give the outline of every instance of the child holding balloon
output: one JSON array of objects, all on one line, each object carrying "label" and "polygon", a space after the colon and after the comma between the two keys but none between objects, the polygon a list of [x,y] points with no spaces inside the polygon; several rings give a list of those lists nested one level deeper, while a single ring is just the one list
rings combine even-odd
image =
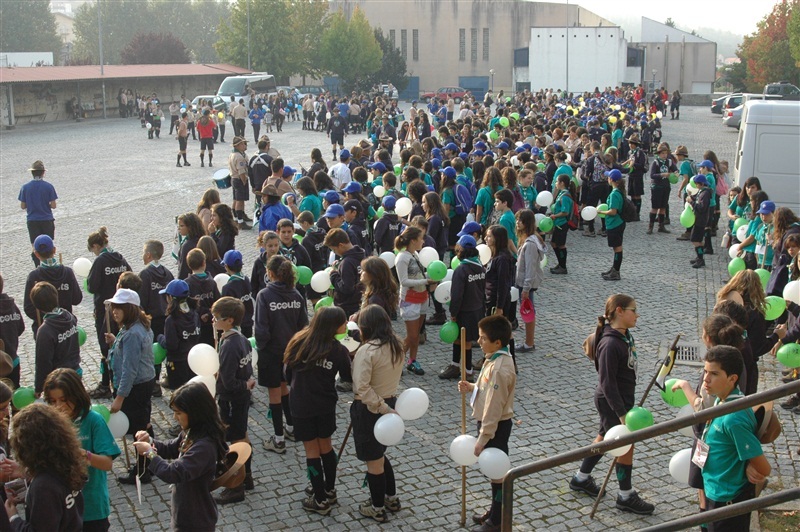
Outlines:
[{"label": "child holding balloon", "polygon": [[518,259],[515,282],[519,292],[521,306],[528,299],[533,310],[534,319],[525,323],[525,340],[522,346],[516,349],[516,353],[526,353],[535,349],[535,318],[534,293],[540,285],[543,279],[541,263],[546,253],[545,245],[541,236],[537,233],[535,216],[532,210],[522,209],[516,213],[516,232],[518,240],[522,243],[518,251]]},{"label": "child holding balloon", "polygon": [[[81,445],[85,452],[88,465],[88,481],[83,487],[84,506],[83,521],[83,531],[109,531],[110,502],[107,481],[107,472],[112,470],[113,460],[120,455],[120,451],[107,425],[107,421],[102,414],[90,408],[90,398],[84,387],[80,377],[75,371],[65,368],[58,368],[48,375],[44,385],[44,398],[47,403],[62,413],[77,426]],[[109,411],[102,406],[106,416]]]},{"label": "child holding balloon", "polygon": [[[468,381],[459,381],[458,390],[463,394],[472,393],[470,401],[478,427],[478,437],[474,450],[475,456],[479,456],[485,448],[497,448],[507,455],[509,451],[508,443],[512,427],[513,407],[516,382],[516,369],[508,348],[512,333],[510,321],[504,316],[494,315],[482,318],[478,324],[478,342],[485,355],[485,361],[475,385]],[[492,496],[490,509],[484,513],[473,516],[473,520],[478,526],[474,531],[485,532],[499,530],[502,510],[502,477],[490,479]]]},{"label": "child holding balloon", "polygon": [[551,239],[551,244],[556,255],[557,259],[557,266],[549,270],[553,274],[568,274],[566,266],[567,256],[566,240],[569,229],[567,223],[572,215],[576,192],[575,186],[568,175],[563,174],[558,176],[556,183],[556,187],[557,195],[552,208],[550,218],[554,223]]}]

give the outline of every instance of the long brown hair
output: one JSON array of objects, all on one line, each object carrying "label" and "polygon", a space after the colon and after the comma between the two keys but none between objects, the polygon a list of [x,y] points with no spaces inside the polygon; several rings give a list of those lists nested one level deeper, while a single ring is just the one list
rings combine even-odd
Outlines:
[{"label": "long brown hair", "polygon": [[82,420],[87,414],[91,405],[91,400],[79,376],[76,371],[70,368],[57,368],[47,376],[43,386],[43,393],[45,401],[50,403],[49,396],[50,392],[56,389],[61,390],[66,401],[74,405],[74,410],[72,413],[73,419],[81,418]]},{"label": "long brown hair", "polygon": [[329,306],[321,308],[316,311],[309,325],[294,335],[287,345],[284,356],[284,363],[290,367],[299,367],[300,372],[313,368],[318,361],[326,359],[333,351],[341,345],[335,337],[338,331],[347,321],[347,316],[344,310],[339,307]]},{"label": "long brown hair", "polygon": [[398,305],[399,291],[397,283],[391,273],[391,271],[385,261],[379,257],[375,256],[371,256],[363,260],[361,264],[362,271],[367,274],[368,281],[365,285],[362,302],[362,307],[366,307],[370,298],[374,296],[379,296],[386,304],[386,310],[390,315],[396,313]]},{"label": "long brown hair", "polygon": [[363,343],[376,342],[379,347],[389,344],[391,351],[391,361],[393,366],[402,363],[404,356],[404,350],[403,345],[392,328],[392,324],[389,316],[383,308],[373,304],[366,307],[359,312],[358,317],[358,325]]},{"label": "long brown hair", "polygon": [[121,304],[113,303],[111,305],[112,309],[121,309],[123,314],[122,321],[122,325],[129,329],[138,321],[147,329],[150,329],[151,319],[149,315],[147,315],[143,309],[137,305],[130,303]]},{"label": "long brown hair", "polygon": [[797,217],[792,210],[786,207],[780,207],[775,210],[773,219],[774,229],[773,237],[774,241],[773,246],[775,250],[782,250],[782,242],[785,232],[794,224],[800,222],[800,218]]},{"label": "long brown hair", "polygon": [[742,298],[745,307],[752,307],[762,314],[765,314],[766,299],[762,284],[758,275],[752,270],[742,270],[734,275],[717,293],[717,301],[725,300],[730,293],[737,292]]}]

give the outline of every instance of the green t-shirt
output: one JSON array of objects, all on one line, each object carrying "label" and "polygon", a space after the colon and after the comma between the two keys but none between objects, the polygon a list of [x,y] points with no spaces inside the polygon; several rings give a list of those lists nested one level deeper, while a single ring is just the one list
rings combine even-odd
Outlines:
[{"label": "green t-shirt", "polygon": [[493,192],[490,186],[480,188],[476,196],[475,205],[483,207],[480,220],[476,220],[482,225],[486,225],[488,221],[488,218],[494,207],[494,193],[495,193],[503,188],[502,186]]},{"label": "green t-shirt", "polygon": [[567,213],[568,217],[559,217],[554,220],[555,226],[560,227],[566,225],[573,208],[573,201],[568,191],[562,189],[558,194],[551,210],[553,214]]},{"label": "green t-shirt", "polygon": [[516,222],[515,217],[513,212],[509,209],[502,213],[499,219],[499,225],[505,227],[508,233],[508,237],[513,242],[515,246],[517,245],[516,226]]},{"label": "green t-shirt", "polygon": [[613,215],[606,215],[606,229],[613,229],[620,226],[624,223],[621,217],[621,214],[624,203],[624,199],[621,193],[618,189],[614,188],[607,198],[606,203],[608,206],[609,210],[616,209],[617,214]]},{"label": "green t-shirt", "polygon": [[682,175],[688,176],[689,178],[693,177],[692,174],[691,163],[689,159],[684,159],[679,166],[679,174]]},{"label": "green t-shirt", "polygon": [[[753,220],[749,221],[747,231],[747,236],[751,236],[755,239],[757,233],[762,223],[760,216],[756,216]],[[750,244],[742,249],[747,252],[755,252],[756,242],[755,240]]]},{"label": "green t-shirt", "polygon": [[620,146],[620,143],[623,136],[623,130],[619,129],[615,129],[612,134],[612,145],[617,148],[621,147]]},{"label": "green t-shirt", "polygon": [[448,217],[451,219],[456,215],[455,210],[456,204],[456,200],[454,192],[452,187],[448,187],[441,192],[441,196],[443,204],[449,205],[449,210]]},{"label": "green t-shirt", "polygon": [[[82,448],[94,454],[108,456],[115,458],[120,455],[120,451],[103,417],[99,414],[90,410],[83,420],[77,421],[80,441]],[[105,519],[110,515],[110,505],[107,481],[107,472],[89,466],[88,471],[88,482],[83,486],[84,508],[84,521],[91,521]]]},{"label": "green t-shirt", "polygon": [[303,198],[299,203],[298,208],[301,212],[303,211],[307,211],[311,212],[313,216],[315,221],[318,220],[321,214],[322,206],[322,202],[318,195],[310,195]]},{"label": "green t-shirt", "polygon": [[555,193],[556,189],[557,178],[561,175],[568,175],[572,181],[573,174],[572,167],[565,163],[561,163],[557,168],[554,174],[552,185],[552,192]]},{"label": "green t-shirt", "polygon": [[531,209],[535,201],[537,194],[537,192],[534,186],[524,187],[520,185],[519,188],[521,192],[523,198],[525,202],[524,208]]},{"label": "green t-shirt", "polygon": [[705,176],[708,182],[708,185],[711,191],[710,201],[709,202],[709,206],[713,208],[717,206],[716,195],[716,177],[711,173],[709,173]]},{"label": "green t-shirt", "polygon": [[[772,224],[766,224],[762,223],[758,228],[755,235],[757,245],[756,248],[757,264],[771,265],[773,257],[773,247],[767,243],[767,238],[772,232],[773,227]],[[763,253],[759,253],[762,249],[766,252],[766,256],[762,262]]]}]

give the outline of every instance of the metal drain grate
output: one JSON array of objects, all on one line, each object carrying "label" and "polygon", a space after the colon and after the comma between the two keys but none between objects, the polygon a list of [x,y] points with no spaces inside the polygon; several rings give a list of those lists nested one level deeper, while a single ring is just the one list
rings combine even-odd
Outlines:
[{"label": "metal drain grate", "polygon": [[706,347],[701,343],[685,343],[681,342],[678,346],[676,354],[676,364],[702,367],[706,352]]}]

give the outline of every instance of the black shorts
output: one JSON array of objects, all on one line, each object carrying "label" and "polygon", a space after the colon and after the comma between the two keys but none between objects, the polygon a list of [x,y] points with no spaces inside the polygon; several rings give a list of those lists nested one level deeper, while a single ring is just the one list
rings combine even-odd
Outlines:
[{"label": "black shorts", "polygon": [[[749,530],[751,514],[747,513],[741,515],[713,522],[707,524],[708,532],[723,532],[745,530]],[[706,499],[706,508],[708,511],[719,508],[722,508],[730,504],[746,501],[755,498],[755,486],[748,482],[740,493],[731,501],[723,502]]]},{"label": "black shorts", "polygon": [[628,195],[632,197],[640,197],[644,195],[644,191],[643,176],[628,176]]},{"label": "black shorts", "polygon": [[478,324],[483,317],[485,317],[484,308],[477,309],[479,310],[462,311],[455,317],[459,328],[463,327],[466,329],[465,334],[467,342],[477,342],[479,335]]},{"label": "black shorts", "polygon": [[318,438],[323,439],[330,438],[336,430],[336,415],[334,411],[333,413],[304,418],[293,417],[294,428],[294,432],[296,440],[305,442],[314,440]]},{"label": "black shorts", "polygon": [[168,387],[171,389],[176,389],[185,384],[191,379],[197,375],[189,368],[188,361],[186,360],[173,361],[167,360],[166,365]]},{"label": "black shorts", "polygon": [[214,148],[214,143],[213,138],[201,138],[200,141],[200,150],[203,151],[207,149],[212,152]]},{"label": "black shorts", "polygon": [[[607,431],[613,427],[621,424],[619,417],[604,397],[599,397],[595,394],[594,400],[596,408],[600,417],[600,424],[598,432],[603,437]],[[633,408],[634,404],[634,397],[630,397],[627,402],[623,397],[626,412]]]},{"label": "black shorts", "polygon": [[566,244],[567,234],[569,230],[567,224],[566,224],[562,226],[554,226],[552,233],[551,239],[551,243],[556,246],[562,246]]},{"label": "black shorts", "polygon": [[[459,239],[458,232],[460,232],[463,225],[466,220],[466,216],[457,214],[450,218],[450,224],[448,228],[448,246],[454,246]],[[452,204],[451,209],[455,208]]]},{"label": "black shorts", "polygon": [[624,221],[622,224],[612,229],[606,228],[607,236],[607,241],[608,247],[614,248],[622,246],[623,242],[623,237],[626,225]]},{"label": "black shorts", "polygon": [[257,364],[258,372],[258,385],[270,388],[279,388],[285,380],[283,372],[283,358],[281,354],[274,354],[266,351],[258,350],[259,359]]},{"label": "black shorts", "polygon": [[703,224],[698,224],[697,221],[693,227],[692,226],[690,240],[692,242],[704,242],[705,232],[705,228]]},{"label": "black shorts", "polygon": [[131,389],[128,396],[124,400],[121,409],[129,419],[129,426],[127,434],[131,435],[135,435],[137,431],[146,430],[150,423],[151,413],[151,399],[153,388],[155,384],[155,378],[149,381],[134,385]]},{"label": "black shorts", "polygon": [[585,202],[586,205],[595,206],[605,201],[610,193],[610,186],[606,183],[592,183],[588,188],[588,193]]},{"label": "black shorts", "polygon": [[344,135],[342,134],[338,134],[336,135],[332,134],[330,138],[331,138],[331,144],[334,145],[344,146]]},{"label": "black shorts", "polygon": [[656,187],[651,187],[651,209],[666,209],[668,205],[669,201],[670,187],[665,187],[660,186]]},{"label": "black shorts", "polygon": [[243,182],[241,179],[232,177],[231,182],[232,183],[233,199],[235,201],[247,201],[250,199],[249,192],[249,187],[247,182]]},{"label": "black shorts", "polygon": [[226,434],[226,441],[231,442],[242,440],[247,436],[250,396],[249,392],[246,397],[240,400],[236,400],[230,401],[222,399],[218,399],[219,410],[221,419],[227,427]]},{"label": "black shorts", "polygon": [[[509,419],[500,421],[497,426],[494,437],[486,444],[485,448],[496,448],[501,450],[507,454],[509,454],[509,449],[508,444],[510,437],[511,430],[513,425],[512,420]],[[479,433],[482,425],[480,421],[477,424],[478,431]]]},{"label": "black shorts", "polygon": [[[357,458],[362,461],[370,461],[379,459],[385,455],[386,447],[376,440],[374,434],[374,425],[382,415],[373,413],[359,400],[355,400],[351,405],[350,412],[353,436]],[[385,402],[393,409],[397,398],[386,398]]]},{"label": "black shorts", "polygon": [[184,152],[188,149],[187,148],[188,141],[187,137],[178,137],[179,147],[179,151]]}]

